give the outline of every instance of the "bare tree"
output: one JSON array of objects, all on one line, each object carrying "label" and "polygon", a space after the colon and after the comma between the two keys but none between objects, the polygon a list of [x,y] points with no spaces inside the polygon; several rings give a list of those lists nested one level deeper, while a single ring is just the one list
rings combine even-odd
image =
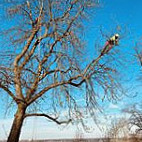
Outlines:
[{"label": "bare tree", "polygon": [[137,135],[139,132],[142,132],[142,115],[141,111],[137,110],[132,110],[131,112],[130,121],[129,119],[130,123],[130,128],[131,130],[134,126],[136,130],[135,131]]},{"label": "bare tree", "polygon": [[116,119],[116,118],[112,120],[111,121],[111,126],[109,131],[108,132],[109,137],[115,140],[115,141],[119,138],[127,138],[129,133],[128,120],[127,120],[124,118]]},{"label": "bare tree", "polygon": [[[131,115],[129,120],[130,122],[130,129],[136,128],[135,129],[135,131],[136,135],[141,132],[142,132],[142,114],[141,103],[136,103],[135,105],[130,108],[129,107],[126,111],[127,113],[131,113],[129,114]],[[141,67],[142,65],[142,45],[141,38],[136,44],[134,48],[135,52],[135,56],[138,61]],[[141,81],[141,71],[140,69],[140,74],[138,79]]]},{"label": "bare tree", "polygon": [[82,131],[80,130],[78,130],[75,135],[75,137],[73,141],[74,142],[85,142],[88,141],[84,139],[84,136]]},{"label": "bare tree", "polygon": [[[27,1],[23,0],[19,1],[13,0],[7,7],[7,12],[12,23],[9,29],[3,31],[3,36],[5,33],[5,38],[9,37],[8,42],[11,42],[10,49],[6,46],[4,54],[1,55],[0,76],[0,88],[6,92],[12,99],[16,105],[17,109],[8,139],[8,142],[18,142],[23,122],[25,118],[33,116],[39,116],[44,117],[58,124],[69,123],[78,120],[83,124],[84,112],[83,108],[88,108],[88,112],[95,117],[94,112],[98,106],[98,102],[106,97],[109,99],[117,99],[117,96],[120,92],[120,85],[115,77],[116,69],[111,67],[109,63],[110,54],[108,54],[112,48],[106,50],[107,52],[100,53],[94,57],[90,63],[85,60],[87,55],[83,52],[85,47],[83,40],[83,30],[84,20],[98,4],[96,0],[31,0]],[[37,111],[33,110],[33,106],[43,106],[43,111],[39,108]],[[100,94],[96,93],[95,88],[100,85]],[[65,109],[66,113],[64,116],[62,113]],[[77,100],[83,99],[81,103]],[[110,60],[114,62],[114,58]],[[45,106],[49,109],[44,109]]]},{"label": "bare tree", "polygon": [[130,115],[129,120],[128,118],[129,128],[130,138],[135,141],[136,141],[140,140],[141,136],[142,128],[142,113],[140,108],[140,104],[136,103],[136,104],[128,106],[122,111]]}]

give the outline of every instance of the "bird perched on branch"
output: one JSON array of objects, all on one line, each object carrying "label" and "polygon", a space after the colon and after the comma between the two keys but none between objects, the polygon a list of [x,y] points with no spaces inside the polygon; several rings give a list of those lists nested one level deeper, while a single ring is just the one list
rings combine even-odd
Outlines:
[{"label": "bird perched on branch", "polygon": [[108,41],[113,45],[117,46],[119,43],[118,44],[119,40],[119,34],[115,34],[115,35],[111,37]]},{"label": "bird perched on branch", "polygon": [[108,40],[107,40],[103,49],[101,52],[101,55],[103,55],[109,52],[114,46],[118,46],[119,44],[119,34],[116,34],[113,36]]}]

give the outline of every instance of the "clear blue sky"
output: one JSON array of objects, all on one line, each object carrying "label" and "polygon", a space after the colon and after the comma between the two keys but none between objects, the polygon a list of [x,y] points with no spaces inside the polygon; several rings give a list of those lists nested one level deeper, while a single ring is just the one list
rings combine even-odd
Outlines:
[{"label": "clear blue sky", "polygon": [[[140,92],[141,88],[142,87],[137,87],[138,82],[136,82],[136,76],[140,68],[135,60],[130,60],[133,59],[132,53],[133,54],[134,53],[133,48],[135,44],[142,36],[142,0],[101,0],[101,6],[96,11],[96,13],[89,22],[89,23],[85,25],[86,29],[85,31],[86,33],[86,39],[88,42],[88,47],[89,51],[87,52],[88,56],[93,57],[94,54],[95,42],[98,41],[100,45],[103,45],[106,39],[102,37],[99,29],[102,27],[104,32],[111,33],[112,29],[114,33],[115,26],[119,25],[122,31],[127,30],[127,34],[123,37],[118,48],[120,49],[126,58],[127,55],[128,60],[128,64],[125,69],[125,72],[123,67],[122,69],[125,75],[123,77],[130,80],[126,82],[124,82],[124,86],[129,87],[135,87],[135,90],[132,91],[135,92],[135,91]],[[110,104],[106,104],[108,105],[109,112],[107,109],[107,113],[115,114],[116,113],[117,115],[121,107],[127,105],[127,104],[141,101],[141,98],[139,94],[137,98],[131,99],[126,97],[119,103],[114,105]],[[4,101],[0,99],[0,132],[4,131],[3,130],[3,126],[5,126],[7,131],[8,127],[6,124],[7,123],[8,125],[10,120],[3,120],[4,109],[5,107],[3,102]],[[22,137],[27,137],[26,131],[28,128],[30,132],[30,129],[25,126],[24,136]],[[62,134],[56,131],[59,134],[54,133],[53,138]],[[4,138],[5,136],[4,132],[0,134],[0,138]],[[48,129],[51,130],[49,129],[54,126],[50,124]],[[0,9],[0,15],[3,15],[3,13]],[[69,131],[70,132],[65,135],[69,136],[71,132]],[[0,25],[0,29],[3,29],[2,25]],[[41,137],[44,137],[44,134],[41,134]],[[31,136],[33,132],[31,128]],[[2,3],[1,6],[5,6]],[[95,136],[95,134],[92,135]],[[56,126],[55,129],[56,130]]]}]

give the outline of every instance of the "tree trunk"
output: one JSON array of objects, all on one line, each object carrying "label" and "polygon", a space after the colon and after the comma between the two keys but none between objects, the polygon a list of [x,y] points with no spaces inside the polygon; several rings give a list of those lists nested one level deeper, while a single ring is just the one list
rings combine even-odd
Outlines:
[{"label": "tree trunk", "polygon": [[24,117],[26,109],[25,105],[20,103],[19,105],[18,103],[18,108],[16,113],[14,119],[11,129],[7,142],[18,142],[19,140],[20,135],[22,126],[24,119]]}]

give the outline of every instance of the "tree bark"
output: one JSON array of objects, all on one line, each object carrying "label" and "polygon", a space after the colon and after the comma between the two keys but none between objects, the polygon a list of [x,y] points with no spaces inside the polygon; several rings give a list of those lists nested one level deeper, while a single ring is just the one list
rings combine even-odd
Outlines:
[{"label": "tree bark", "polygon": [[16,113],[14,119],[11,129],[7,142],[18,142],[19,140],[20,135],[22,126],[24,119],[26,108],[26,106],[25,105],[20,103],[19,105],[18,103],[18,108]]}]

